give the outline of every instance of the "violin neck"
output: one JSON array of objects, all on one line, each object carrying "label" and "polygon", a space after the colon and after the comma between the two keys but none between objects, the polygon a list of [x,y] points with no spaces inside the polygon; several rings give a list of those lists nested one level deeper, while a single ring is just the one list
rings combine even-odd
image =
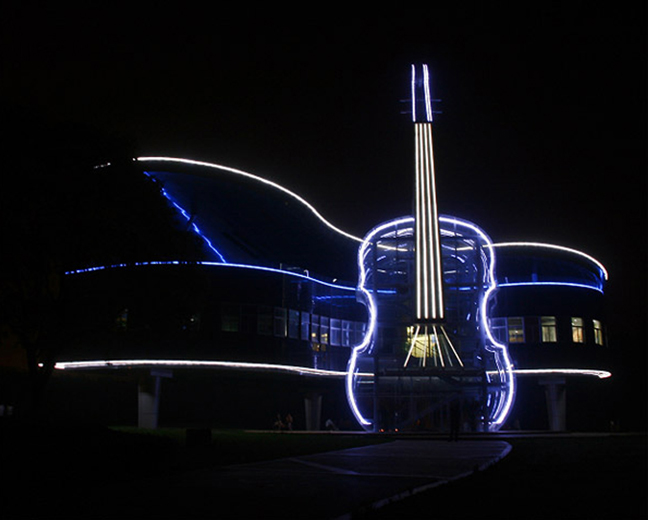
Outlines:
[{"label": "violin neck", "polygon": [[432,131],[432,111],[427,67],[423,66],[419,74],[413,65],[412,72],[412,109],[415,131],[415,188],[414,205],[415,227],[415,317],[418,322],[439,323],[445,319],[445,307],[443,291],[443,278],[439,224],[436,193]]}]

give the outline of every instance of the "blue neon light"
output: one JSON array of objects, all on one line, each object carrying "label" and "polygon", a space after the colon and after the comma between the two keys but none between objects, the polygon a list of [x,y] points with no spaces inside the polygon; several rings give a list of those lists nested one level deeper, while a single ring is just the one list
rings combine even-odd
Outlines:
[{"label": "blue neon light", "polygon": [[[191,225],[194,231],[206,244],[211,251],[219,258],[222,263],[226,262],[224,257],[213,245],[207,236],[204,235],[195,222],[193,222],[188,212],[175,201],[162,186],[160,190],[162,194],[180,213]],[[143,174],[155,181],[157,180],[148,172],[144,171]]]},{"label": "blue neon light", "polygon": [[516,282],[498,283],[498,287],[511,287],[534,286],[555,286],[570,287],[581,288],[598,291],[603,294],[603,289],[597,286],[580,283],[568,282],[535,281],[533,282]]},{"label": "blue neon light", "polygon": [[204,261],[191,262],[187,261],[151,261],[149,262],[137,262],[130,264],[126,264],[122,263],[105,266],[97,266],[81,269],[68,271],[63,274],[68,275],[78,275],[102,270],[132,267],[160,266],[181,265],[196,265],[214,267],[220,267],[246,269],[262,271],[291,276],[309,281],[328,287],[340,290],[355,292],[356,288],[329,282],[312,277],[312,276],[281,269],[255,265],[222,262]]}]

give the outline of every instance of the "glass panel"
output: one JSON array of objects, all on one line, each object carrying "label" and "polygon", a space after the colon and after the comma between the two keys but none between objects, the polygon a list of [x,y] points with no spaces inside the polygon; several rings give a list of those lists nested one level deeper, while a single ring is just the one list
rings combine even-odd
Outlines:
[{"label": "glass panel", "polygon": [[240,307],[237,305],[226,305],[221,306],[221,330],[227,332],[238,332],[240,329]]},{"label": "glass panel", "polygon": [[348,347],[352,345],[353,341],[352,334],[353,327],[352,322],[346,320],[342,320],[342,325],[341,342],[342,346]]},{"label": "glass panel", "polygon": [[576,343],[585,343],[584,326],[584,322],[582,318],[576,317],[571,317],[572,335],[572,341]]},{"label": "glass panel", "polygon": [[283,308],[274,308],[274,335],[278,337],[287,337],[287,309]]},{"label": "glass panel", "polygon": [[311,342],[315,343],[319,343],[320,339],[320,319],[319,315],[312,314],[311,317],[311,325],[310,338]]},{"label": "glass panel", "polygon": [[337,346],[341,345],[341,320],[337,319],[331,319],[330,324],[330,337],[331,345]]},{"label": "glass panel", "polygon": [[299,330],[300,320],[299,311],[293,310],[292,309],[288,311],[288,337],[295,339],[299,338]]},{"label": "glass panel", "polygon": [[329,318],[323,315],[320,319],[320,339],[323,344],[329,344]]},{"label": "glass panel", "polygon": [[269,307],[259,307],[258,311],[257,320],[257,333],[263,335],[273,335],[273,309]]},{"label": "glass panel", "polygon": [[543,316],[540,318],[541,324],[541,336],[542,342],[557,342],[557,331],[556,316]]},{"label": "glass panel", "polygon": [[507,343],[506,318],[492,318],[490,321],[490,327],[493,335],[495,339],[503,343]]},{"label": "glass panel", "polygon": [[308,341],[310,338],[310,314],[306,312],[301,312],[301,332],[300,336],[301,340]]},{"label": "glass panel", "polygon": [[598,320],[593,320],[594,334],[594,339],[596,344],[599,345],[604,345],[603,330],[602,323]]},{"label": "glass panel", "polygon": [[509,343],[522,343],[525,341],[524,334],[524,319],[520,317],[512,317],[508,319],[508,339]]}]

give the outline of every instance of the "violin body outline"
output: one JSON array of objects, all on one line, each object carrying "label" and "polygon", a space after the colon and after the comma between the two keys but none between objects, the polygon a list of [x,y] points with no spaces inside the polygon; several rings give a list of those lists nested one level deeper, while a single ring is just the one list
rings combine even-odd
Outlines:
[{"label": "violin body outline", "polygon": [[[405,325],[413,322],[414,311],[409,304],[411,300],[415,222],[414,217],[403,217],[380,224],[369,232],[358,249],[358,270],[357,300],[367,307],[368,325],[362,341],[353,347],[347,366],[346,389],[348,403],[357,421],[365,430],[380,430],[389,423],[396,429],[421,418],[402,410],[388,411],[400,419],[383,421],[380,406],[392,408],[396,398],[384,397],[389,384],[402,385],[412,378],[429,382],[422,394],[413,396],[429,403],[435,388],[441,388],[438,396],[460,394],[480,403],[479,420],[485,430],[496,431],[503,425],[513,404],[515,393],[515,378],[507,347],[496,339],[489,326],[489,313],[497,288],[495,276],[495,252],[490,239],[479,227],[468,221],[448,216],[439,216],[444,284],[448,302],[448,315],[445,325],[454,341],[461,345],[456,353],[460,366],[444,353],[439,338],[433,338],[431,348],[416,351],[405,346]],[[439,381],[451,381],[450,385],[439,387]],[[390,379],[398,382],[382,384]]]}]

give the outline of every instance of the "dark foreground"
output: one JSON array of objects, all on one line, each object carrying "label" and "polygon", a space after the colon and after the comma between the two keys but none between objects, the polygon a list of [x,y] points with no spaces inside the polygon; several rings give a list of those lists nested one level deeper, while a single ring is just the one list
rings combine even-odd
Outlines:
[{"label": "dark foreground", "polygon": [[[355,434],[301,434],[212,432],[210,443],[204,431],[187,432],[180,430],[145,434],[76,426],[57,427],[2,425],[0,429],[0,471],[12,481],[2,487],[0,498],[3,508],[2,518],[128,518],[135,509],[140,517],[173,517],[155,508],[157,503],[173,504],[186,498],[166,494],[161,501],[154,496],[134,493],[126,500],[123,490],[142,481],[158,481],[189,473],[264,460],[280,459],[392,441],[390,437]],[[513,447],[506,457],[489,468],[373,510],[366,508],[361,516],[376,518],[534,518],[647,519],[646,436],[637,434],[601,435],[507,436],[503,439]],[[294,496],[294,501],[266,507],[267,517],[317,517],[316,511],[308,511],[309,496]],[[205,488],[203,499],[214,505],[213,510],[201,513],[201,518],[237,518],[236,510],[229,515],[219,508],[218,490]],[[314,481],[307,488],[314,498],[325,491]],[[482,440],[493,441],[494,436],[482,436]],[[139,498],[147,503],[128,503]],[[247,495],[242,488],[241,501]]]}]

